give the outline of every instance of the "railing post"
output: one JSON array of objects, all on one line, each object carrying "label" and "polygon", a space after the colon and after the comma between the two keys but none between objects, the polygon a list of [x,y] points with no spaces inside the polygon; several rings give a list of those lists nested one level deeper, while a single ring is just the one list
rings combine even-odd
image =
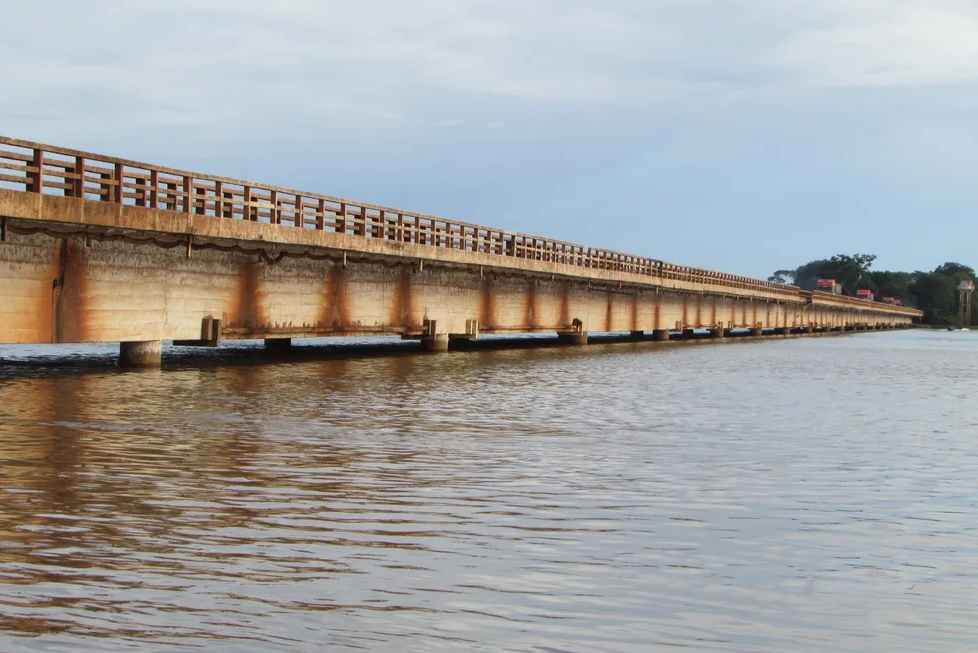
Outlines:
[{"label": "railing post", "polygon": [[397,224],[397,239],[400,243],[404,241],[404,232],[403,228],[404,224],[404,218],[403,213],[398,213]]},{"label": "railing post", "polygon": [[270,217],[270,224],[281,224],[281,215],[279,210],[278,197],[278,190],[270,190],[270,202],[272,206]]},{"label": "railing post", "polygon": [[182,183],[185,195],[184,194],[183,212],[188,213],[192,213],[194,208],[194,191],[192,178],[184,175]]},{"label": "railing post", "polygon": [[154,170],[150,170],[150,177],[149,200],[149,208],[154,209],[159,209],[159,178],[158,171]]},{"label": "railing post", "polygon": [[35,148],[30,162],[30,166],[36,169],[34,172],[29,172],[28,177],[27,192],[39,193],[43,192],[43,177],[44,155],[43,149]]},{"label": "railing post", "polygon": [[325,223],[326,203],[324,199],[320,199],[318,203],[318,207],[316,221],[316,229],[322,231],[325,227]]},{"label": "railing post", "polygon": [[85,159],[78,155],[75,159],[74,171],[77,176],[77,179],[73,180],[73,196],[84,199],[85,195],[85,182],[86,172]]},{"label": "railing post", "polygon": [[123,204],[123,176],[124,172],[122,163],[116,163],[114,167],[114,183],[112,197],[112,202],[119,204]]},{"label": "railing post", "polygon": [[224,195],[223,182],[219,181],[215,181],[215,202],[214,209],[216,218],[224,218]]},{"label": "railing post", "polygon": [[346,225],[347,207],[345,202],[340,202],[338,215],[336,227],[336,231],[340,233],[346,233]]},{"label": "railing post", "polygon": [[303,203],[304,201],[302,195],[296,193],[295,198],[295,211],[293,219],[294,226],[300,228],[304,228],[305,224],[303,209]]}]

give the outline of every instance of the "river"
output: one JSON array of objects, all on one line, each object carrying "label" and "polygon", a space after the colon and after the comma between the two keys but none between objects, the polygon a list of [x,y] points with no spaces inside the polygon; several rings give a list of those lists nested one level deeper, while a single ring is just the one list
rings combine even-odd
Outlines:
[{"label": "river", "polygon": [[173,358],[162,371],[118,372],[111,364],[113,348],[35,349],[1,347],[0,402],[0,652],[65,651],[518,651],[545,653],[612,651],[978,651],[978,411],[978,334],[913,331],[708,343],[637,343],[423,355],[407,353],[308,356],[280,362],[258,361],[245,344],[235,352]]}]

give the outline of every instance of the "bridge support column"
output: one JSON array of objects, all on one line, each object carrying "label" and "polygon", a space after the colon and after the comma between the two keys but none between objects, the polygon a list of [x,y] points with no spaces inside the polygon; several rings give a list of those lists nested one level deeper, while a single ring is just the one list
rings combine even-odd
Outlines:
[{"label": "bridge support column", "polygon": [[292,338],[264,338],[264,345],[265,351],[271,354],[286,354],[290,352],[292,347]]},{"label": "bridge support column", "polygon": [[448,334],[433,334],[435,335],[426,336],[420,340],[421,350],[425,352],[447,352],[449,349],[449,338]]},{"label": "bridge support column", "polygon": [[750,329],[750,335],[753,336],[762,336],[763,334],[763,329],[760,327],[755,327]]},{"label": "bridge support column", "polygon": [[581,331],[579,332],[558,332],[557,337],[558,343],[568,345],[583,346],[588,344],[588,333]]},{"label": "bridge support column", "polygon": [[808,326],[804,328],[804,333],[809,334],[814,334],[815,332],[815,326],[813,325],[808,325]]},{"label": "bridge support column", "polygon": [[667,330],[663,330],[657,329],[653,331],[653,340],[659,342],[668,341],[670,338],[670,332]]},{"label": "bridge support column", "polygon": [[119,366],[132,368],[141,367],[159,367],[161,363],[162,340],[152,340],[150,341],[120,342]]},{"label": "bridge support column", "polygon": [[710,330],[710,338],[721,339],[727,336],[726,330],[721,327],[718,327]]}]

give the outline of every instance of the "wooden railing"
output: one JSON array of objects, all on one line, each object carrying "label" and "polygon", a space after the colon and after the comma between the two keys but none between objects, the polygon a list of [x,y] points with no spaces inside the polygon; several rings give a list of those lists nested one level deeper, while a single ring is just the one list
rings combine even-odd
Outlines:
[{"label": "wooden railing", "polygon": [[[665,280],[691,282],[734,289],[758,291],[801,300],[798,287],[665,262],[659,260],[456,221],[328,196],[227,178],[206,175],[0,136],[0,188],[81,198],[228,219],[244,220],[309,229],[508,257],[565,264],[578,267],[630,273]],[[862,307],[872,303],[856,299]]]}]

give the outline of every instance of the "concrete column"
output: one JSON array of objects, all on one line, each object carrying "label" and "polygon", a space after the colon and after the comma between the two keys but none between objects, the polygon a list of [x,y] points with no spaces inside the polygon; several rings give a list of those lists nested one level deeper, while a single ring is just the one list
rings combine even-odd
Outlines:
[{"label": "concrete column", "polygon": [[421,350],[425,352],[447,352],[449,349],[449,338],[448,334],[436,334],[431,336],[427,336],[421,339]]},{"label": "concrete column", "polygon": [[812,334],[816,331],[814,325],[810,325],[804,328],[804,332],[807,334]]},{"label": "concrete column", "polygon": [[713,338],[723,339],[726,335],[726,330],[722,328],[718,328],[710,330],[710,336]]},{"label": "concrete column", "polygon": [[763,329],[759,327],[755,327],[750,329],[750,335],[753,336],[762,336],[763,334]]},{"label": "concrete column", "polygon": [[660,330],[658,329],[653,331],[653,341],[668,341],[670,337],[670,332],[667,330]]},{"label": "concrete column", "polygon": [[267,352],[277,354],[285,354],[291,352],[292,342],[291,338],[266,338],[264,341],[264,347]]},{"label": "concrete column", "polygon": [[159,367],[161,363],[162,340],[152,340],[150,341],[120,342],[119,367]]},{"label": "concrete column", "polygon": [[588,332],[562,332],[557,334],[558,343],[568,345],[583,346],[588,344]]}]

